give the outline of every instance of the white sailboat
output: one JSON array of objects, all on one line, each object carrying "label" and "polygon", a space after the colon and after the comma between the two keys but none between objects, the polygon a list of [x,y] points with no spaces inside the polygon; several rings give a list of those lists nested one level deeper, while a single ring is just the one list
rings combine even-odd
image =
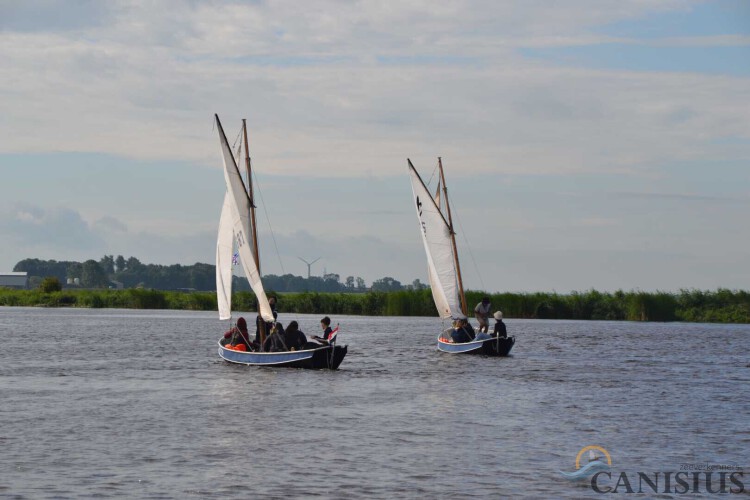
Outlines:
[{"label": "white sailboat", "polygon": [[[252,176],[250,170],[246,124],[243,119],[243,127],[246,167],[248,171],[248,184],[246,188],[221,124],[218,115],[214,115],[219,136],[227,191],[225,195],[219,223],[216,252],[216,280],[219,320],[231,320],[233,248],[236,244],[244,273],[255,295],[258,306],[258,315],[264,320],[258,322],[259,327],[260,347],[265,342],[265,323],[274,324],[275,320],[272,308],[267,297],[261,281],[256,219],[253,198]],[[347,346],[336,346],[335,342],[312,349],[279,352],[241,351],[219,342],[219,356],[229,362],[248,365],[263,365],[337,369],[347,352]]]},{"label": "white sailboat", "polygon": [[[463,286],[450,205],[441,158],[438,158],[439,177],[437,193],[432,195],[409,159],[407,159],[416,209],[428,264],[428,276],[434,300],[440,319],[467,320],[467,306]],[[514,338],[494,338],[458,343],[454,343],[450,335],[451,329],[447,329],[438,338],[438,349],[442,352],[483,354],[497,356],[504,356],[508,354],[515,342]]]}]

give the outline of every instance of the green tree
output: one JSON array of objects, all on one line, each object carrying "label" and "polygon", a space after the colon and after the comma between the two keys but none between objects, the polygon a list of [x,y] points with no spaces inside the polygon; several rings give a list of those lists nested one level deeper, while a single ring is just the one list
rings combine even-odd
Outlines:
[{"label": "green tree", "polygon": [[114,259],[112,255],[104,255],[99,262],[100,266],[105,273],[109,275],[114,274],[115,271],[114,266]]},{"label": "green tree", "polygon": [[135,257],[131,256],[126,262],[126,266],[128,270],[132,270],[134,271],[139,269],[144,265]]},{"label": "green tree", "polygon": [[391,277],[385,277],[378,280],[375,280],[372,285],[372,291],[379,291],[384,292],[401,290],[403,288],[400,282]]},{"label": "green tree", "polygon": [[125,270],[126,266],[126,262],[123,256],[119,254],[115,260],[115,264],[117,272],[121,272]]},{"label": "green tree", "polygon": [[95,288],[106,287],[108,283],[108,278],[106,274],[99,264],[95,260],[91,259],[82,264],[81,284],[86,287],[91,288]]},{"label": "green tree", "polygon": [[415,279],[412,283],[411,287],[414,290],[420,291],[428,287],[419,280],[420,279]]},{"label": "green tree", "polygon": [[74,262],[64,261],[59,262],[54,260],[45,261],[39,259],[34,258],[21,260],[14,266],[13,271],[20,272],[27,272],[30,278],[36,276],[41,278],[47,276],[55,276],[62,281],[64,281],[66,277],[66,271],[68,266],[75,263]]},{"label": "green tree", "polygon": [[59,279],[55,276],[49,276],[44,278],[39,286],[40,290],[45,293],[57,292],[62,290],[62,285]]}]

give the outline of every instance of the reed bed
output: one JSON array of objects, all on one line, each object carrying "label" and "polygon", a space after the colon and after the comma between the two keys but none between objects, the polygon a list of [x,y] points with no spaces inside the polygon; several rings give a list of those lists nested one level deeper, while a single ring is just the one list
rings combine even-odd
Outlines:
[{"label": "reed bed", "polygon": [[[489,294],[479,291],[468,291],[466,295],[470,312],[483,296],[489,296],[495,310],[502,310],[506,318],[651,321],[675,321],[729,323],[750,323],[750,292],[724,289],[714,291],[682,290],[677,293],[665,292],[619,291],[612,293],[593,290],[563,294],[541,292],[535,293],[501,293]],[[208,311],[217,309],[216,295],[212,292],[187,292],[135,289],[117,290],[68,290],[46,293],[40,290],[24,290],[0,289],[0,306],[22,306],[193,310]],[[287,312],[334,315],[338,314],[378,316],[438,316],[429,290],[405,290],[393,292],[341,293],[268,293],[277,297],[279,313]],[[249,292],[236,292],[233,297],[233,310],[252,311],[256,309],[254,295]]]}]

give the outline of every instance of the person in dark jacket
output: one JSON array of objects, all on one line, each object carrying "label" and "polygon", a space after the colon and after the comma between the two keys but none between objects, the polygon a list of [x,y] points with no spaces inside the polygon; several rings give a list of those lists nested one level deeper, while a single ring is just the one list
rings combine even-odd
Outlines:
[{"label": "person in dark jacket", "polygon": [[263,345],[263,352],[282,352],[288,350],[284,338],[285,332],[281,323],[276,323],[270,335],[266,339]]},{"label": "person in dark jacket", "polygon": [[247,347],[250,347],[249,335],[246,320],[241,316],[237,321],[236,326],[225,333],[221,343],[223,346],[228,344],[235,346],[239,344],[243,344]]},{"label": "person in dark jacket", "polygon": [[506,326],[503,321],[503,315],[501,311],[496,311],[493,316],[496,321],[494,327],[493,337],[507,337],[507,331]]},{"label": "person in dark jacket", "polygon": [[312,338],[322,344],[327,345],[333,332],[332,328],[330,326],[331,322],[331,318],[327,317],[322,318],[320,324],[321,328],[323,331],[323,337],[313,336]]},{"label": "person in dark jacket", "polygon": [[451,339],[452,337],[454,343],[463,343],[472,341],[475,337],[475,332],[473,328],[467,319],[458,319],[454,324],[454,330],[451,334]]},{"label": "person in dark jacket", "polygon": [[286,346],[290,351],[303,349],[307,343],[306,337],[302,331],[300,331],[297,321],[292,321],[285,330],[284,339]]},{"label": "person in dark jacket", "polygon": [[[256,318],[256,327],[255,338],[253,343],[256,347],[260,346],[261,341],[260,336],[260,327],[262,320],[260,314]],[[268,302],[271,308],[274,320],[274,321],[278,318],[278,313],[276,309],[276,303],[277,299],[274,297],[270,297]],[[270,335],[273,328],[273,322],[265,322],[265,338],[267,339]],[[257,311],[260,311],[259,306],[256,300],[255,305]]]},{"label": "person in dark jacket", "polygon": [[299,325],[296,321],[292,321],[286,328],[284,335],[284,341],[288,350],[293,351],[298,351],[305,348],[307,344],[307,338],[303,332],[299,329]]}]

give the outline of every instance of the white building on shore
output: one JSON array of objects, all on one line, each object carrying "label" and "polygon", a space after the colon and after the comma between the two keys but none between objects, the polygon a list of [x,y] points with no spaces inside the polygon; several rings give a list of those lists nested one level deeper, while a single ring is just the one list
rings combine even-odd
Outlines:
[{"label": "white building on shore", "polygon": [[0,287],[10,288],[17,289],[24,289],[28,288],[28,272],[0,272]]}]

